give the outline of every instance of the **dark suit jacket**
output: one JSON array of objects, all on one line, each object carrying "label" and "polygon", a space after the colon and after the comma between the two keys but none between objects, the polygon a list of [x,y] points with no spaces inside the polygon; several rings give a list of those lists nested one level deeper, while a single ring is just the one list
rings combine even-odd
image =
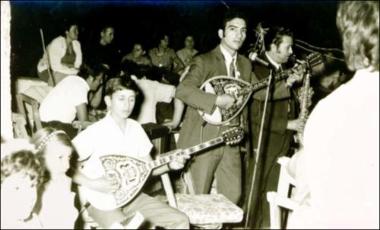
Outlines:
[{"label": "dark suit jacket", "polygon": [[[180,136],[178,142],[178,147],[183,148],[189,147],[219,136],[221,132],[229,128],[209,124],[204,122],[197,110],[201,110],[211,114],[215,106],[217,96],[213,94],[207,93],[199,89],[202,84],[211,77],[224,75],[227,76],[227,71],[223,55],[218,45],[214,50],[199,56],[195,57],[191,65],[189,72],[177,88],[176,93],[176,97],[183,101],[187,106],[185,115],[183,125],[180,131]],[[251,82],[252,78],[251,62],[245,57],[238,54],[237,57],[237,69],[240,73],[240,79]],[[243,125],[247,126],[247,110],[243,113],[245,117]]]},{"label": "dark suit jacket", "polygon": [[[286,84],[285,80],[280,81],[274,82],[273,86],[270,91],[269,102],[267,108],[266,124],[265,129],[270,132],[275,132],[279,134],[285,134],[287,124],[289,119],[296,119],[296,112],[295,101],[291,91]],[[266,87],[254,93],[252,102],[250,108],[250,115],[253,126],[260,126],[266,92]],[[263,65],[255,62],[253,65],[253,70],[257,79],[262,80],[268,78],[271,70],[273,77],[278,73],[273,65],[270,63],[265,54],[260,57],[260,58],[267,61],[269,64],[269,68]]]}]

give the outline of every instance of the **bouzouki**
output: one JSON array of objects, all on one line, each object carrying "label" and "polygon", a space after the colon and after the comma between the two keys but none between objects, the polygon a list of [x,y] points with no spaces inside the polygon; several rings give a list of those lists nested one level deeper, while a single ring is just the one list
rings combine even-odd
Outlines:
[{"label": "bouzouki", "polygon": [[[235,101],[234,105],[227,109],[216,108],[212,114],[209,114],[200,110],[197,111],[203,119],[208,123],[214,125],[225,125],[238,116],[245,106],[253,93],[258,90],[265,88],[268,84],[268,78],[252,84],[243,80],[227,76],[216,76],[207,80],[201,85],[200,89],[207,93],[218,95],[228,94],[234,97]],[[304,74],[307,70],[311,70],[315,67],[323,63],[321,53],[311,53],[306,57],[306,61],[300,63],[296,67],[280,72],[273,76],[273,80],[276,82],[287,78],[291,74],[295,73],[300,74]]]},{"label": "bouzouki", "polygon": [[224,143],[231,145],[239,143],[244,138],[244,130],[238,127],[236,127],[223,132],[221,136],[195,146],[185,149],[178,149],[162,155],[158,159],[151,161],[146,161],[123,155],[109,155],[101,156],[100,159],[102,165],[105,171],[106,178],[118,181],[119,186],[117,190],[112,193],[104,193],[92,190],[84,186],[80,186],[80,193],[91,205],[100,210],[112,210],[123,206],[133,199],[141,190],[152,171],[154,169],[170,162],[178,156],[185,154],[194,154],[203,150],[219,144]]}]

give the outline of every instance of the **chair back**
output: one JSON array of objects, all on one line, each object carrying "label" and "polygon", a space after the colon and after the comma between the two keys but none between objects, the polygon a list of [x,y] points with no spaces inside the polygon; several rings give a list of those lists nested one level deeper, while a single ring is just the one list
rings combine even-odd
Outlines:
[{"label": "chair back", "polygon": [[26,119],[25,118],[22,114],[18,113],[12,113],[12,122],[14,137],[17,138],[23,138],[28,139],[29,137],[27,131],[25,127],[26,123]]},{"label": "chair back", "polygon": [[277,191],[271,191],[267,192],[267,201],[269,202],[270,212],[270,229],[281,229],[286,228],[286,224],[289,210],[293,210],[298,207],[298,203],[290,198],[292,190],[296,185],[296,181],[293,176],[289,174],[289,167],[291,159],[288,157],[280,157],[277,161],[278,164],[280,164],[280,173],[278,183]]},{"label": "chair back", "polygon": [[[17,105],[19,113],[23,115],[26,121],[27,125],[27,130],[29,131],[29,135],[31,135],[35,132],[40,129],[42,129],[42,125],[39,114],[39,109],[40,103],[35,99],[23,93],[20,93],[16,94]],[[31,107],[30,111],[27,107],[28,105],[30,109]]]}]

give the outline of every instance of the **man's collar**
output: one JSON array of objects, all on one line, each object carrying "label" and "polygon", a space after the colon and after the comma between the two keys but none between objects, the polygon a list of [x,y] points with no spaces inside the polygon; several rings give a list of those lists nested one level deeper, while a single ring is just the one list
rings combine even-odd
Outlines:
[{"label": "man's collar", "polygon": [[268,52],[265,52],[265,54],[268,60],[276,69],[277,71],[281,66],[281,64],[279,64],[273,60],[270,56],[269,54],[268,56]]},{"label": "man's collar", "polygon": [[225,59],[226,62],[227,60],[227,64],[228,62],[229,64],[234,57],[235,61],[236,62],[237,55],[237,51],[234,56],[230,56],[232,55],[221,45],[219,45],[221,52]]}]

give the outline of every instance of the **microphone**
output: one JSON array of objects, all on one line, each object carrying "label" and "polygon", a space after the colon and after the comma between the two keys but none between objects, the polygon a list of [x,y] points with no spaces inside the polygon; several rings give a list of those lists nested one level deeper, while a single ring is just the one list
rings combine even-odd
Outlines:
[{"label": "microphone", "polygon": [[269,67],[269,63],[266,61],[258,57],[258,54],[255,52],[250,52],[248,56],[251,61],[254,61],[259,63],[267,67],[268,65]]}]

